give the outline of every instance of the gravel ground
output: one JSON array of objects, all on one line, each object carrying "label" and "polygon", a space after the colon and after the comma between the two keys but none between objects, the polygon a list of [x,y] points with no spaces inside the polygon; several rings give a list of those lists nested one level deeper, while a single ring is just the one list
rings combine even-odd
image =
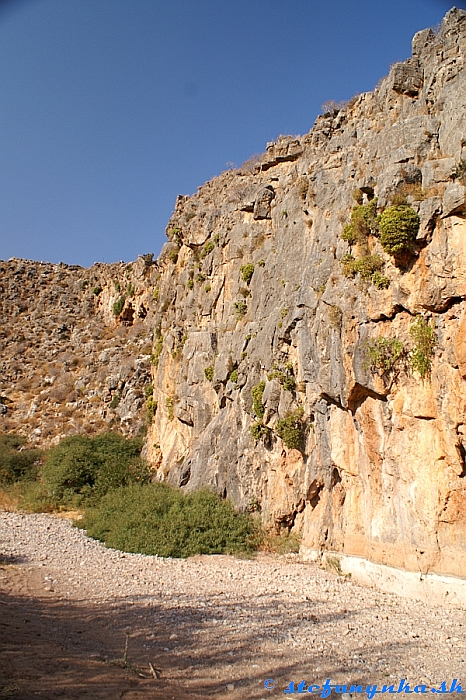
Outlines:
[{"label": "gravel ground", "polygon": [[[87,537],[83,531],[73,528],[69,520],[46,515],[0,512],[0,591],[0,632],[6,631],[2,652],[5,680],[0,697],[106,697],[145,698],[174,697],[247,699],[280,697],[289,681],[321,684],[329,677],[333,683],[396,684],[403,678],[414,685],[424,683],[429,687],[455,678],[466,681],[466,612],[439,608],[360,586],[347,579],[300,560],[297,555],[280,556],[261,555],[249,561],[226,556],[199,556],[184,561],[117,552]],[[90,679],[110,670],[114,676],[97,685]],[[28,648],[29,681],[20,664]],[[10,626],[25,636],[23,646],[19,645]],[[267,677],[276,681],[274,690],[263,689]]]}]

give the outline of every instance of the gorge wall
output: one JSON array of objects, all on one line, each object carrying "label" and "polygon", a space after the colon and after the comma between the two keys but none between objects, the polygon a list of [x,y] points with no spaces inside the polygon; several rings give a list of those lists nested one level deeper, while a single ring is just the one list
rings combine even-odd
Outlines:
[{"label": "gorge wall", "polygon": [[[0,263],[2,302],[1,341],[0,429],[20,430],[42,445],[72,432],[112,427],[134,434],[152,414],[145,450],[158,478],[190,490],[206,484],[241,507],[260,512],[265,524],[274,529],[301,532],[303,551],[318,558],[326,549],[416,571],[466,576],[466,139],[466,12],[454,9],[447,14],[438,33],[426,29],[414,36],[412,58],[395,65],[374,91],[329,108],[305,137],[282,137],[267,146],[266,154],[203,185],[194,196],[179,196],[167,230],[167,241],[156,263],[145,255],[132,265],[98,265],[88,269],[15,260]],[[406,202],[419,214],[420,226],[411,249],[395,258],[383,246],[375,226],[356,240],[341,239],[356,202],[379,213],[394,203]],[[431,369],[422,377],[412,364],[415,340],[411,331],[420,314],[424,328],[434,328]],[[381,348],[382,338],[391,361],[386,365],[367,350]]]},{"label": "gorge wall", "polygon": [[[304,551],[319,553],[327,549],[413,570],[466,576],[466,194],[461,163],[466,160],[466,12],[454,9],[447,14],[438,33],[424,29],[413,38],[413,56],[404,63],[396,64],[373,92],[360,95],[343,108],[330,108],[303,138],[280,137],[258,161],[215,178],[190,197],[179,197],[167,230],[168,241],[159,257],[158,307],[155,326],[154,396],[158,405],[146,448],[160,478],[190,490],[208,484],[243,508],[260,510],[264,521],[274,528],[302,531]],[[377,276],[343,274],[342,258],[350,252],[356,260],[361,253],[340,236],[352,213],[354,191],[361,202],[376,197],[379,213],[401,194],[419,214],[420,226],[411,256],[398,261],[384,250],[377,235],[368,235],[365,252],[384,260]],[[418,313],[435,329],[436,345],[430,374],[423,378],[409,367],[414,344],[410,329]],[[368,366],[367,344],[381,337],[398,340],[405,349],[404,360],[386,374]],[[300,433],[300,445],[290,439]]]}]

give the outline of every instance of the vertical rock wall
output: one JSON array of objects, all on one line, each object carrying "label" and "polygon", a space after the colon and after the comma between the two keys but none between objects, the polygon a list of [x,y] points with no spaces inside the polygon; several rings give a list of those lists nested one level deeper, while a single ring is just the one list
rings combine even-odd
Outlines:
[{"label": "vertical rock wall", "polygon": [[[157,263],[162,274],[157,282],[153,361],[154,398],[158,405],[146,448],[160,478],[189,489],[208,484],[243,508],[259,509],[270,528],[302,531],[304,551],[335,550],[416,571],[466,575],[466,195],[464,167],[466,163],[466,12],[454,9],[448,13],[438,34],[426,29],[413,38],[413,57],[395,66],[377,88],[318,118],[310,133],[300,138],[280,137],[257,163],[226,173],[203,185],[193,197],[179,197],[167,231],[168,240]],[[401,196],[419,213],[420,226],[412,252],[398,261],[384,250],[377,235],[368,235],[365,252],[383,259],[378,285],[361,273],[345,277],[341,260],[348,252],[358,259],[358,246],[341,239],[343,228],[350,220],[354,191],[364,204],[376,197],[379,213]],[[436,330],[431,372],[423,378],[410,367],[414,343],[410,330],[418,314]],[[405,352],[389,372],[370,365],[366,345],[381,337],[401,342]]]}]

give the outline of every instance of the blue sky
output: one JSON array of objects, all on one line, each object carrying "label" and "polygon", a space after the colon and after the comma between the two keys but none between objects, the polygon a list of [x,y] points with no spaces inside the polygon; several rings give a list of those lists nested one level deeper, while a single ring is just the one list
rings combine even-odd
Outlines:
[{"label": "blue sky", "polygon": [[[240,164],[280,134],[303,134],[309,131],[324,101],[349,99],[356,93],[371,90],[393,62],[409,57],[411,39],[416,31],[438,23],[453,3],[438,0],[167,0],[0,0],[0,260],[14,257],[89,265],[96,261],[134,260],[140,253],[158,253],[165,239],[164,231],[178,194],[192,194],[202,183],[226,169],[228,163]],[[466,9],[464,1],[455,5]]]}]

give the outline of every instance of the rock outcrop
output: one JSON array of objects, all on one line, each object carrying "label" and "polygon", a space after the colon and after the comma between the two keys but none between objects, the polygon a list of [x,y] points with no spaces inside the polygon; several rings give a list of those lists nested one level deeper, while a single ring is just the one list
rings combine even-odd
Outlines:
[{"label": "rock outcrop", "polygon": [[[425,29],[413,38],[413,57],[395,66],[377,88],[319,117],[310,133],[301,138],[279,137],[257,164],[223,174],[202,186],[193,197],[179,197],[167,230],[168,242],[161,253],[155,332],[154,398],[158,406],[146,448],[160,478],[190,490],[207,484],[242,507],[260,511],[270,528],[302,531],[303,550],[315,556],[328,549],[415,571],[466,576],[466,94],[466,12],[454,9],[447,14],[438,33]],[[408,205],[419,214],[420,224],[413,246],[398,258],[386,252],[375,229],[351,245],[340,237],[355,204],[353,196],[364,206],[372,201],[379,214],[390,205]],[[364,261],[349,272],[347,262]]]}]

